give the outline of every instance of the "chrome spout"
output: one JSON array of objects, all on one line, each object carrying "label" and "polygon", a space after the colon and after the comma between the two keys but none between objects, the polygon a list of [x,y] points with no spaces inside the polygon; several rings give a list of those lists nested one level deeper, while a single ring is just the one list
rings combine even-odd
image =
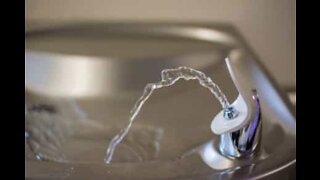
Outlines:
[{"label": "chrome spout", "polygon": [[261,111],[260,106],[259,99],[255,91],[252,91],[255,93],[251,96],[256,105],[255,107],[256,111],[254,116],[246,126],[238,130],[232,132],[226,133],[220,135],[219,149],[222,154],[231,157],[246,157],[250,156],[259,149],[259,144],[261,137],[261,125],[262,127],[261,118]]},{"label": "chrome spout", "polygon": [[[214,118],[211,124],[211,128],[212,132],[220,136],[219,147],[220,153],[225,156],[235,158],[246,157],[250,156],[259,149],[259,147],[261,136],[261,128],[262,124],[261,119],[261,111],[258,93],[253,87],[247,87],[248,83],[242,80],[245,79],[237,76],[243,76],[243,74],[239,74],[237,67],[237,62],[232,59],[232,57],[228,57],[230,58],[226,58],[226,62],[229,72],[236,87],[239,93],[237,99],[231,104],[229,108],[224,109],[219,113]],[[232,55],[241,56],[238,52]]]}]

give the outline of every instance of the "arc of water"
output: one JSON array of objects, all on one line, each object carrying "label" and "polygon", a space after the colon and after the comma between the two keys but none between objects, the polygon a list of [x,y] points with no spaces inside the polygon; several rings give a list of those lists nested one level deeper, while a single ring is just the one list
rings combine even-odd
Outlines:
[{"label": "arc of water", "polygon": [[143,105],[146,101],[151,95],[154,90],[157,89],[170,86],[176,83],[179,79],[192,80],[198,80],[200,85],[208,89],[219,101],[223,109],[229,108],[229,103],[225,95],[221,90],[218,85],[213,82],[211,78],[206,76],[204,73],[194,69],[186,67],[179,67],[175,69],[166,69],[161,72],[161,81],[154,83],[150,83],[145,86],[144,91],[142,95],[135,104],[130,112],[129,121],[126,127],[121,130],[111,141],[108,146],[105,158],[105,163],[109,164],[111,161],[116,147],[123,139],[129,131],[136,117],[140,111]]}]

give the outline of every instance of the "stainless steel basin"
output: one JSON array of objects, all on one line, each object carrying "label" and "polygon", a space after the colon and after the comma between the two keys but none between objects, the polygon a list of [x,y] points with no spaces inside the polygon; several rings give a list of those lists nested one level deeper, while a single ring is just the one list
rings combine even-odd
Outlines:
[{"label": "stainless steel basin", "polygon": [[[247,178],[284,179],[295,178],[296,129],[295,118],[295,110],[270,77],[241,37],[232,26],[223,25],[183,24],[127,24],[82,24],[43,29],[36,29],[26,32],[26,108],[26,127],[37,133],[30,135],[38,145],[38,150],[30,149],[30,137],[26,138],[26,179],[179,179],[243,179]],[[239,59],[239,64],[249,84],[257,88],[261,101],[262,123],[262,152],[251,159],[234,159],[239,165],[226,168],[214,169],[208,166],[201,158],[197,149],[217,138],[210,130],[210,124],[213,117],[221,110],[218,101],[206,90],[193,81],[181,81],[175,86],[156,91],[144,107],[128,136],[116,151],[114,163],[106,165],[103,160],[107,144],[126,122],[131,108],[140,95],[145,84],[159,80],[161,69],[186,66],[203,71],[213,79],[232,102],[237,96],[237,92],[223,60],[230,52],[239,49],[249,56],[245,59]],[[45,155],[42,161],[31,151],[37,151]],[[43,108],[48,106],[52,107],[54,111]],[[51,145],[58,141],[59,146]],[[57,158],[62,153],[64,158]],[[61,139],[56,140],[57,133]],[[42,139],[36,136],[45,136]]]}]

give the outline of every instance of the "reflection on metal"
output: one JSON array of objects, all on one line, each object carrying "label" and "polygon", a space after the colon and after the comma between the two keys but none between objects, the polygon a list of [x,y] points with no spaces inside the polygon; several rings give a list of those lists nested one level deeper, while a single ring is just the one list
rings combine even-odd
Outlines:
[{"label": "reflection on metal", "polygon": [[234,162],[233,160],[226,157],[220,153],[216,143],[211,141],[212,142],[210,142],[206,144],[201,148],[199,153],[204,162],[212,168],[218,170],[224,170],[234,166]]}]

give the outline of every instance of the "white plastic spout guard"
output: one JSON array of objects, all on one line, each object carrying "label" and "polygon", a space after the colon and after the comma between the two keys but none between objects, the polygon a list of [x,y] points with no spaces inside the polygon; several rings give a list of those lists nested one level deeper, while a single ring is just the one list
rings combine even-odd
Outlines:
[{"label": "white plastic spout guard", "polygon": [[230,105],[233,107],[238,111],[238,115],[234,118],[230,120],[225,119],[223,110],[218,113],[214,118],[211,124],[211,129],[213,132],[214,133],[218,135],[229,132],[235,131],[242,127],[243,127],[248,123],[246,120],[248,112],[248,108],[244,100],[240,94],[235,101]]}]

